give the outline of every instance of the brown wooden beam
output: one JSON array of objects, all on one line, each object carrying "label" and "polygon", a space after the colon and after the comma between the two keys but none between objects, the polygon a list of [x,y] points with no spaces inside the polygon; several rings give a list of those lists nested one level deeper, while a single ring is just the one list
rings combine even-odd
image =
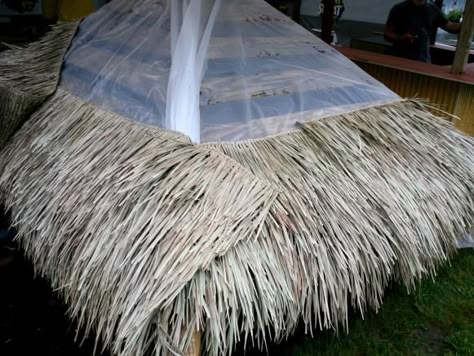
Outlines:
[{"label": "brown wooden beam", "polygon": [[468,60],[470,50],[471,42],[473,38],[474,32],[474,0],[466,0],[465,8],[463,15],[463,22],[461,27],[461,31],[458,39],[456,52],[453,64],[451,70],[452,73],[463,73],[466,64]]},{"label": "brown wooden beam", "polygon": [[199,356],[201,355],[202,341],[202,332],[195,332],[193,335],[192,341],[190,346],[186,353],[186,356]]}]

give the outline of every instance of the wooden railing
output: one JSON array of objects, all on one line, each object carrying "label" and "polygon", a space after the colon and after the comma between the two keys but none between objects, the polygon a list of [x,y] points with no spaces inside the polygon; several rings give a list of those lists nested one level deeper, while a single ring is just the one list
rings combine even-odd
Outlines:
[{"label": "wooden railing", "polygon": [[470,135],[474,135],[474,63],[466,65],[462,74],[454,74],[450,72],[450,66],[437,66],[396,57],[349,48],[336,47],[340,52],[351,59],[363,69],[402,97],[415,97],[427,99],[447,112],[460,118],[455,123],[456,127]]}]

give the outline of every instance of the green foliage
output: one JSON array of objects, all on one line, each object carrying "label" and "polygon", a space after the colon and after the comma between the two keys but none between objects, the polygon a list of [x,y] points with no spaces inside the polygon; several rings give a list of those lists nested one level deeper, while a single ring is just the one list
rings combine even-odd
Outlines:
[{"label": "green foliage", "polygon": [[463,11],[460,9],[454,9],[449,12],[447,18],[448,16],[449,21],[453,22],[458,23],[460,22],[463,15]]}]

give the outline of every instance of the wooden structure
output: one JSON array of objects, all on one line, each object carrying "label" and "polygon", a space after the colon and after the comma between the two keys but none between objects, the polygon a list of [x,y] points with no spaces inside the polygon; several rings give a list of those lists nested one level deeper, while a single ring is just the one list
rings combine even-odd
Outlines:
[{"label": "wooden structure", "polygon": [[470,49],[471,42],[473,38],[474,30],[474,0],[466,0],[466,3],[464,11],[463,22],[457,46],[456,54],[454,60],[451,72],[455,73],[463,73],[466,64],[468,60]]},{"label": "wooden structure", "polygon": [[[449,113],[460,118],[454,123],[457,128],[469,134],[474,135],[474,63],[468,63],[469,56],[473,54],[470,48],[474,33],[474,0],[467,0],[465,6],[462,25],[455,54],[453,66],[442,66],[423,63],[401,58],[389,56],[381,53],[373,53],[358,49],[337,47],[340,52],[351,59],[363,69],[402,97],[413,97],[426,98]],[[439,7],[443,1],[437,0],[436,3]]]},{"label": "wooden structure", "polygon": [[192,342],[186,354],[186,356],[199,356],[201,355],[202,347],[202,333],[200,332],[194,332]]},{"label": "wooden structure", "polygon": [[42,0],[42,8],[43,16],[49,20],[70,21],[74,21],[86,16],[96,10],[97,6],[104,4],[109,1],[103,0],[99,1],[89,0]]},{"label": "wooden structure", "polygon": [[357,49],[337,47],[340,52],[351,59],[363,69],[402,97],[414,97],[425,98],[438,105],[447,112],[459,117],[455,124],[459,129],[474,136],[474,63],[466,65],[464,74],[455,74],[450,72],[450,67],[433,65],[377,53],[373,53]]}]

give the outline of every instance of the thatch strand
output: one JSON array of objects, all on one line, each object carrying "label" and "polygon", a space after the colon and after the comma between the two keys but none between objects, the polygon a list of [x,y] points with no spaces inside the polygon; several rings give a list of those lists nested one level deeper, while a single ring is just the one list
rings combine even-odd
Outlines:
[{"label": "thatch strand", "polygon": [[183,135],[133,123],[115,114],[86,103],[60,88],[16,135],[0,157],[0,198],[11,211],[21,244],[40,274],[47,277],[64,297],[72,316],[87,333],[94,331],[98,339],[116,355],[129,355],[182,353],[189,346],[194,329],[204,330],[205,352],[212,355],[232,352],[237,341],[251,340],[263,347],[268,339],[278,341],[290,335],[301,318],[309,329],[347,327],[348,310],[351,306],[363,313],[369,308],[379,309],[385,287],[395,278],[411,288],[417,278],[429,274],[454,251],[456,241],[474,223],[474,140],[454,130],[450,123],[431,114],[421,102],[401,101],[305,123],[293,132],[254,141],[193,145]]},{"label": "thatch strand", "polygon": [[21,125],[56,89],[59,79],[64,56],[77,29],[78,23],[64,23],[55,26],[41,39],[24,47],[16,46],[9,46],[9,50],[0,53],[0,151],[8,139]]}]

